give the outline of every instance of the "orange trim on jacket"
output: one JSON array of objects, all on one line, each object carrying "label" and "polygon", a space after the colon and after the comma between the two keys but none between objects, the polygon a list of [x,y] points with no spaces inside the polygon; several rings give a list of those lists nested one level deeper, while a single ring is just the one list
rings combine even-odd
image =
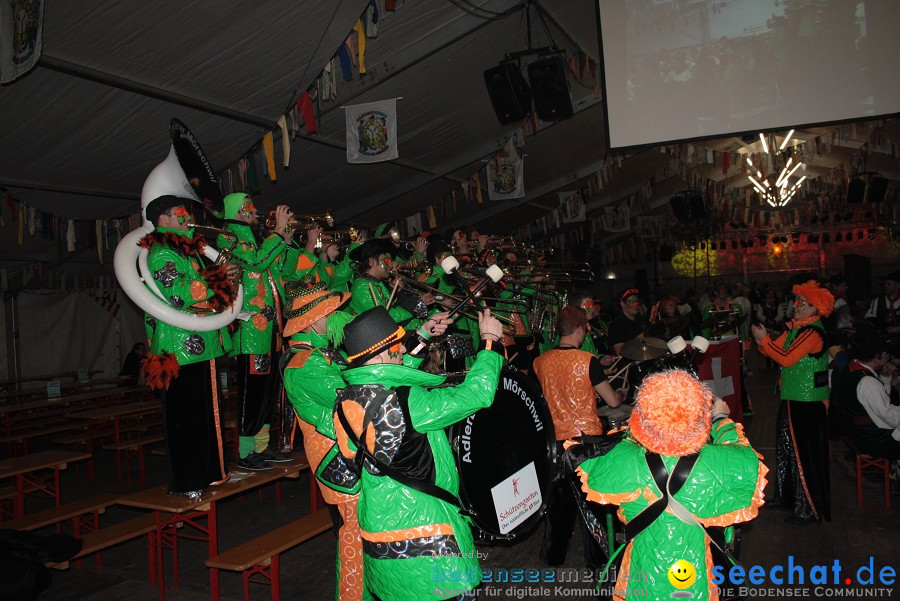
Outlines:
[{"label": "orange trim on jacket", "polygon": [[[774,342],[768,335],[758,343],[759,352],[770,358],[781,366],[786,367],[794,364],[807,355],[817,353],[822,350],[824,342],[821,335],[814,330],[808,330],[799,334],[786,350],[783,345],[790,331],[782,333]],[[815,315],[807,318],[792,320],[789,324],[790,330],[795,330],[819,320],[821,316]]]},{"label": "orange trim on jacket", "polygon": [[376,532],[369,532],[361,529],[361,535],[363,539],[374,543],[391,542],[396,542],[438,536],[451,536],[455,534],[451,524],[443,523],[445,524],[430,524],[411,528]]}]

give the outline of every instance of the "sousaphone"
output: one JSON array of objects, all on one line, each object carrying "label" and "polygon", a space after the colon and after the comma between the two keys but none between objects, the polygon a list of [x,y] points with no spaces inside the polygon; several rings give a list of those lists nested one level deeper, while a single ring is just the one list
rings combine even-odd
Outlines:
[{"label": "sousaphone", "polygon": [[[125,294],[143,310],[159,320],[189,331],[213,331],[226,326],[236,318],[243,303],[243,288],[239,287],[237,296],[231,308],[215,314],[198,315],[181,311],[167,303],[155,284],[147,264],[148,251],[139,246],[140,239],[154,230],[153,224],[147,221],[145,211],[148,204],[159,196],[172,195],[192,201],[219,218],[224,214],[223,197],[214,172],[198,141],[186,126],[177,119],[172,119],[170,126],[172,145],[166,159],[155,167],[145,181],[141,195],[141,212],[144,224],[128,234],[119,243],[114,254],[114,271]],[[204,248],[204,255],[214,263],[219,257],[219,251],[208,245]]]}]

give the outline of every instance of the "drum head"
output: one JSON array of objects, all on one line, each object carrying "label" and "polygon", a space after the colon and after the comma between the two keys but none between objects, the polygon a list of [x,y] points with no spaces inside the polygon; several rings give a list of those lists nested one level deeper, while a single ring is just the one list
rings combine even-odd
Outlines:
[{"label": "drum head", "polygon": [[450,437],[455,449],[460,481],[459,495],[464,508],[472,514],[472,522],[490,539],[510,539],[526,531],[540,520],[549,498],[556,460],[555,434],[551,416],[539,388],[527,377],[515,370],[503,370],[493,404],[451,427]]}]

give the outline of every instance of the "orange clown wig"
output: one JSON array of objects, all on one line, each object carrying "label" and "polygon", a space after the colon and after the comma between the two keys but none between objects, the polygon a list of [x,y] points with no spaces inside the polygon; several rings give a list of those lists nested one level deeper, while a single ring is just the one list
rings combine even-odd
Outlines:
[{"label": "orange clown wig", "polygon": [[835,301],[831,292],[824,288],[820,287],[816,280],[810,280],[802,284],[793,285],[792,291],[796,296],[803,297],[806,301],[817,309],[819,315],[823,317],[828,317],[833,311]]},{"label": "orange clown wig", "polygon": [[669,370],[647,376],[638,390],[634,410],[630,420],[631,434],[640,444],[652,452],[669,456],[682,456],[697,452],[708,440],[711,427],[711,411],[714,398],[710,388],[684,370]]}]

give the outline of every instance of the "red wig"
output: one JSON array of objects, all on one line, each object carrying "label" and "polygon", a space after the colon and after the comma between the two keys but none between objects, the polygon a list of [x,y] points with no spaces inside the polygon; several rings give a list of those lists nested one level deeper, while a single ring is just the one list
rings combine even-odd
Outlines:
[{"label": "red wig", "polygon": [[810,280],[802,284],[793,285],[792,292],[797,296],[803,297],[810,304],[814,306],[822,317],[828,317],[833,311],[835,300],[831,292],[824,288],[820,287],[817,281]]}]

